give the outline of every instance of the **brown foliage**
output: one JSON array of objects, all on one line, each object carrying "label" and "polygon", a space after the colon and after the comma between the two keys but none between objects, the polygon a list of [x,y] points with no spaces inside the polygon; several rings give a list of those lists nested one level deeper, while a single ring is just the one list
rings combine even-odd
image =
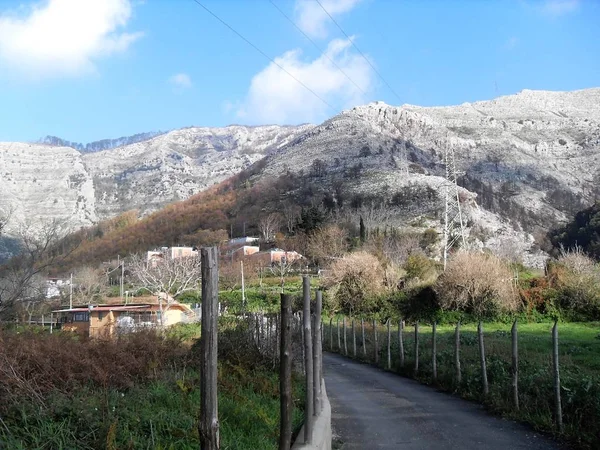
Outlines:
[{"label": "brown foliage", "polygon": [[0,396],[3,400],[0,407],[20,398],[27,398],[43,407],[43,398],[47,393],[55,391],[68,393],[78,388],[93,385],[105,388],[128,389],[136,383],[155,378],[160,371],[185,355],[188,350],[177,340],[164,338],[152,331],[138,332],[109,341],[93,340],[78,341],[71,336],[59,333],[52,334],[20,333],[5,331],[0,331]]},{"label": "brown foliage", "polygon": [[497,257],[486,253],[479,253],[462,251],[457,253],[448,263],[445,272],[438,278],[435,287],[442,308],[449,309],[467,311],[480,317],[500,311],[505,312],[518,310],[519,300],[513,279],[513,275],[508,265]]},{"label": "brown foliage", "polygon": [[384,270],[379,260],[374,256],[368,253],[362,251],[349,254],[341,258],[337,259],[331,264],[329,272],[325,281],[326,285],[331,291],[333,297],[335,297],[342,309],[351,313],[364,311],[368,308],[366,304],[371,298],[385,291],[384,280]]}]

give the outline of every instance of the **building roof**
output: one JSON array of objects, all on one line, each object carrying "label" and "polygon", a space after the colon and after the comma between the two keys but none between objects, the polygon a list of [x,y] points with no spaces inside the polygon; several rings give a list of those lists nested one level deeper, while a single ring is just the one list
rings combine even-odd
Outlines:
[{"label": "building roof", "polygon": [[[123,311],[141,309],[153,306],[149,304],[135,304],[133,305],[100,305],[92,307],[91,311]],[[74,307],[76,308],[70,308],[57,310],[53,310],[52,313],[73,312],[90,312],[90,307]]]}]

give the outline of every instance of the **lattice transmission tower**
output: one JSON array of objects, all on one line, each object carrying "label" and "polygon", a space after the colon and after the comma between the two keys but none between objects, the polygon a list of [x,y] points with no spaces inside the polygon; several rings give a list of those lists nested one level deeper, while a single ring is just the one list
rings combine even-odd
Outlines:
[{"label": "lattice transmission tower", "polygon": [[457,180],[457,174],[453,147],[448,142],[444,156],[444,162],[446,170],[445,195],[444,239],[444,251],[443,258],[445,271],[449,251],[458,243],[464,247],[466,242],[464,227],[461,210]]}]

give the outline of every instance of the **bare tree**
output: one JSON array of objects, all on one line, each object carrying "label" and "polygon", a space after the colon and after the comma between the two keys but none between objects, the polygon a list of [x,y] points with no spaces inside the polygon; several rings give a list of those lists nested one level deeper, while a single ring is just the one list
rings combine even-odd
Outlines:
[{"label": "bare tree", "polygon": [[270,269],[273,274],[274,275],[280,278],[281,293],[284,293],[284,287],[285,277],[294,269],[295,260],[290,260],[287,258],[282,258],[281,260],[273,264]]},{"label": "bare tree", "polygon": [[28,296],[28,292],[33,289],[35,278],[55,263],[57,259],[66,256],[59,254],[56,248],[56,243],[65,235],[65,227],[63,222],[56,220],[52,220],[33,225],[21,225],[16,232],[16,237],[20,243],[20,253],[0,269],[0,317],[7,318],[14,315],[15,307]]},{"label": "bare tree", "polygon": [[[145,289],[156,295],[159,299],[159,303],[161,311],[161,323],[163,320],[164,314],[168,311],[171,305],[175,302],[174,298],[183,293],[192,290],[198,289],[201,276],[201,266],[199,257],[170,258],[166,257],[158,261],[149,261],[142,255],[135,255],[130,258],[129,265],[129,269],[132,275],[134,281],[141,289]],[[163,305],[163,299],[166,300],[166,305]]]},{"label": "bare tree", "polygon": [[287,233],[289,234],[293,233],[297,223],[300,216],[301,208],[295,205],[291,204],[286,204],[283,209],[284,222]]},{"label": "bare tree", "polygon": [[280,219],[280,215],[276,213],[270,213],[260,219],[259,224],[259,228],[263,241],[268,242],[273,242],[276,234],[279,229],[281,220]]},{"label": "bare tree", "polygon": [[346,254],[348,250],[348,233],[341,228],[335,225],[321,227],[313,233],[309,238],[307,248],[308,254],[317,264],[321,265],[329,261],[337,259]]},{"label": "bare tree", "polygon": [[74,273],[73,282],[73,291],[77,298],[83,303],[92,303],[94,299],[100,296],[104,293],[106,286],[105,277],[102,272],[89,266],[83,266]]}]

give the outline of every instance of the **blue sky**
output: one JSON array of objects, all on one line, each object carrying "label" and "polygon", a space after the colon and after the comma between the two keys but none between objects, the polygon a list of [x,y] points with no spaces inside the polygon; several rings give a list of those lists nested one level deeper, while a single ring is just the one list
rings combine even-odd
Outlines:
[{"label": "blue sky", "polygon": [[339,30],[315,0],[272,0],[275,4],[317,44],[319,51],[267,0],[198,0],[323,99],[325,104],[191,0],[0,0],[0,141],[32,141],[49,134],[84,143],[99,139],[188,126],[222,126],[233,123],[248,124],[319,122],[346,108],[380,99],[390,104],[447,105],[492,98],[526,89],[570,90],[600,86],[600,2],[593,0],[509,0],[487,1],[465,0],[319,0],[384,79],[385,83]]}]

